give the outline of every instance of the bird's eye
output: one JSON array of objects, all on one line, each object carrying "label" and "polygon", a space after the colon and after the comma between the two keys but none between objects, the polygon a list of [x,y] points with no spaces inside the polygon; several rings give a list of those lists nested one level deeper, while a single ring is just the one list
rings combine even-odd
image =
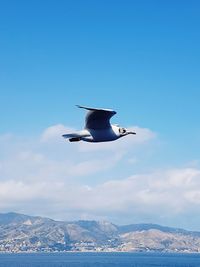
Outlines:
[{"label": "bird's eye", "polygon": [[124,128],[119,128],[119,132],[122,134],[126,133],[126,129]]}]

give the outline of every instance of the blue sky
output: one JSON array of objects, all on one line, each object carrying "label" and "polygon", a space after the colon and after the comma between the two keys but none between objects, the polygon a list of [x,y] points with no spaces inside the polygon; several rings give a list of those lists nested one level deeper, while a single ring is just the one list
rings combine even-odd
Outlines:
[{"label": "blue sky", "polygon": [[[118,148],[125,151],[123,155],[103,171],[97,168],[96,172],[84,176],[82,180],[76,177],[73,183],[85,186],[102,186],[106,181],[118,179],[123,182],[128,176],[144,173],[148,176],[158,172],[165,173],[172,169],[199,171],[200,129],[199,121],[200,77],[200,31],[200,4],[196,1],[120,1],[105,1],[8,1],[1,3],[0,14],[0,114],[0,133],[2,137],[0,159],[13,164],[13,156],[27,151],[45,156],[46,160],[63,161],[69,156],[74,164],[80,164],[85,160],[102,159],[107,152],[109,158],[114,156],[108,153],[108,149],[98,151],[80,152],[86,150],[64,143],[57,145],[57,141],[42,146],[38,139],[50,130],[60,134],[64,127],[78,129],[83,126],[84,112],[76,108],[74,104],[79,104],[97,107],[114,108],[118,113],[111,121],[127,126],[139,127],[144,138],[131,148],[120,144]],[[189,211],[163,219],[154,211],[148,216],[133,209],[134,213],[138,213],[137,218],[131,216],[131,212],[127,213],[123,223],[134,221],[149,221],[192,228],[197,228],[195,222],[187,222],[188,212],[194,209],[193,215],[198,212],[198,192],[194,193],[191,188],[197,208],[193,208],[192,201],[186,203]],[[64,207],[58,214],[52,210],[52,214],[38,209],[39,214],[64,219],[78,218],[79,213],[72,214],[76,208]],[[15,181],[14,173],[8,173],[7,166],[3,165],[0,180]],[[27,213],[31,207],[23,208],[25,200],[17,206],[1,206],[2,211],[13,209]],[[80,207],[80,214],[85,212],[90,219],[104,216],[103,210],[97,215],[92,213],[89,207]],[[113,217],[105,214],[105,218],[120,222],[121,212],[115,211]],[[34,195],[30,202],[33,212],[37,215],[37,197]],[[28,182],[24,179],[15,178],[27,186]],[[18,176],[22,170],[26,176],[22,161]],[[127,166],[127,160],[136,163]],[[46,171],[46,184],[50,179]],[[191,191],[184,194],[191,196]],[[29,175],[33,166],[27,171]],[[78,189],[74,187],[75,195]],[[67,215],[62,215],[71,209]],[[113,154],[118,152],[111,149]],[[79,153],[78,160],[75,153]],[[65,176],[65,169],[61,175]]]}]

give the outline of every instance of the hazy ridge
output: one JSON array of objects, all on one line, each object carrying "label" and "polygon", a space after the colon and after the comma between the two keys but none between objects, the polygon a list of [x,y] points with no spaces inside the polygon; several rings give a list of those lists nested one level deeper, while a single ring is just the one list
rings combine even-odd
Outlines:
[{"label": "hazy ridge", "polygon": [[182,229],[167,227],[154,224],[135,224],[123,226],[118,226],[106,221],[73,221],[71,222],[57,221],[47,218],[36,216],[31,216],[14,213],[8,213],[4,214],[0,214],[0,252],[40,252],[45,251],[49,252],[60,251],[149,251],[172,252],[200,252],[200,232],[189,231]]}]

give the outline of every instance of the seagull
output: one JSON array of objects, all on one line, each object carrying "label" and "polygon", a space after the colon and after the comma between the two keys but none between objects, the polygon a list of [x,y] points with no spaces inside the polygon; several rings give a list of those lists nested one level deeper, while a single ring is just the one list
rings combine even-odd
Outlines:
[{"label": "seagull", "polygon": [[70,142],[74,142],[81,141],[96,143],[97,142],[102,142],[113,141],[130,134],[136,134],[136,133],[118,125],[111,125],[110,122],[111,117],[113,117],[117,112],[113,110],[109,109],[94,108],[77,105],[77,107],[84,109],[88,111],[86,115],[85,124],[85,125],[84,129],[78,132],[70,133],[61,135],[66,139],[69,139]]}]

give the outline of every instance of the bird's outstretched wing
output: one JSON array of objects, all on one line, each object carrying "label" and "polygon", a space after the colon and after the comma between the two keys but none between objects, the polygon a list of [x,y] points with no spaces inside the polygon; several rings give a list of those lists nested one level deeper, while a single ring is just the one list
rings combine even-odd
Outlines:
[{"label": "bird's outstretched wing", "polygon": [[111,117],[115,115],[116,113],[117,112],[109,109],[102,109],[87,107],[76,105],[80,108],[82,108],[88,110],[85,121],[85,128],[88,129],[106,129],[111,127],[110,122]]}]

